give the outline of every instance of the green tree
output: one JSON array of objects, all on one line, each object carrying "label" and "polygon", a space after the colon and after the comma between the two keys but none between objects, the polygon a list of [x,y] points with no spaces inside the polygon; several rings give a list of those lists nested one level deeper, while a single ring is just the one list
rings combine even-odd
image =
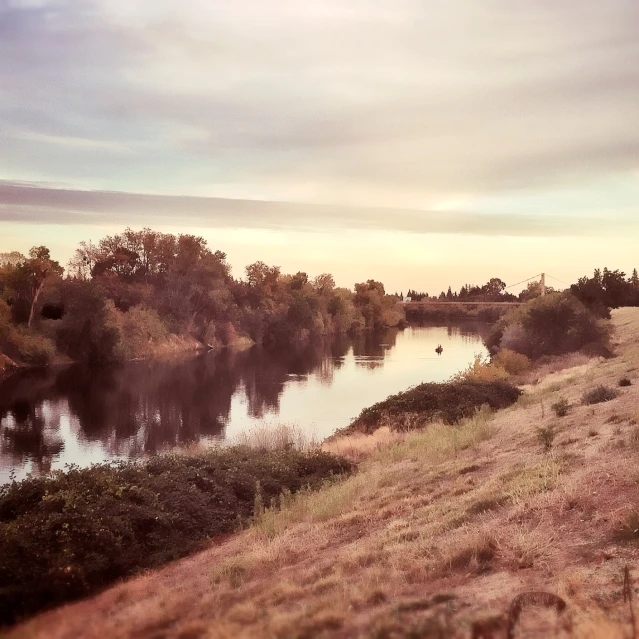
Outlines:
[{"label": "green tree", "polygon": [[32,324],[38,299],[47,282],[54,278],[62,275],[63,269],[57,261],[51,259],[49,248],[43,246],[30,248],[29,257],[17,263],[10,273],[9,281],[18,298],[25,300],[29,307],[27,325],[30,329]]}]

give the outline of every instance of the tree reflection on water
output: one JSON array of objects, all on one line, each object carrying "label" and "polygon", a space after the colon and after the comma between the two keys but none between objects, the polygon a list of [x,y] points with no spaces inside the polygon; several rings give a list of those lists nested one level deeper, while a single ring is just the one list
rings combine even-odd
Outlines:
[{"label": "tree reflection on water", "polygon": [[[331,387],[331,393],[307,406],[308,395],[297,395],[295,419],[311,422],[317,414],[324,414],[327,403],[344,401],[344,393],[353,397],[355,387],[367,403],[384,397],[371,396],[364,376],[381,372],[396,347],[398,331],[389,330],[380,334],[370,333],[319,340],[272,350],[256,347],[240,352],[228,350],[180,359],[130,362],[116,367],[90,368],[78,365],[55,369],[34,369],[16,373],[0,383],[0,483],[8,480],[11,468],[21,476],[27,471],[42,472],[71,461],[85,465],[108,458],[129,458],[143,456],[204,439],[224,438],[231,420],[237,430],[238,417],[243,424],[279,415],[281,401],[286,388],[304,390],[305,385]],[[480,339],[477,324],[469,327],[437,327],[433,339],[450,338],[452,344],[468,343],[460,357],[464,366]],[[410,349],[424,347],[426,337],[421,333],[417,343],[404,340],[401,358],[416,358]],[[341,391],[332,392],[335,375],[348,361],[349,373],[340,381]],[[387,380],[383,378],[375,393],[385,393]],[[410,379],[406,385],[421,381]]]},{"label": "tree reflection on water", "polygon": [[[114,457],[131,457],[146,455],[208,437],[224,437],[234,394],[242,388],[246,396],[248,415],[258,418],[279,411],[279,401],[287,382],[313,374],[321,384],[330,385],[349,350],[371,356],[381,338],[368,335],[352,339],[345,336],[303,344],[291,344],[288,348],[268,351],[257,346],[242,352],[229,350],[176,360],[131,362],[120,366],[97,368],[74,365],[58,370],[28,370],[12,375],[0,385],[0,464],[2,468],[19,466],[30,460],[35,471],[49,470],[52,460],[64,450],[66,439],[73,438],[79,442],[99,442],[108,455]],[[69,428],[61,432],[60,414],[68,415]],[[394,343],[396,334],[384,335],[384,339]]]}]

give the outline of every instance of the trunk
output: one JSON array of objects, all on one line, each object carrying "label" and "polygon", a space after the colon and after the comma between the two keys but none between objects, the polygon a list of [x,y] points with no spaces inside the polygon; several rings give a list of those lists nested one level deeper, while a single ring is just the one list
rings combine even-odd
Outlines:
[{"label": "trunk", "polygon": [[34,292],[32,300],[27,327],[30,328],[32,323],[33,318],[36,304],[40,293],[44,283],[44,279],[37,287]]}]

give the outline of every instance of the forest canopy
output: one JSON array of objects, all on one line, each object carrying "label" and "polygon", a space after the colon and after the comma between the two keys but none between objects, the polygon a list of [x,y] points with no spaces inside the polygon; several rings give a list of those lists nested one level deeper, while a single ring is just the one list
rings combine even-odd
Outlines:
[{"label": "forest canopy", "polygon": [[371,280],[356,284],[353,290],[336,287],[333,277],[326,272],[313,278],[303,272],[285,274],[277,267],[258,261],[245,267],[245,278],[234,279],[224,252],[211,250],[202,236],[162,233],[147,228],[137,231],[128,228],[121,233],[105,237],[97,243],[81,242],[64,271],[45,247],[33,247],[28,257],[15,252],[0,254],[0,348],[7,356],[30,363],[44,363],[56,352],[74,360],[101,362],[149,355],[171,335],[194,340],[207,348],[253,342],[272,347],[321,335],[400,326],[405,320],[403,308],[395,296],[387,295],[382,283]]}]

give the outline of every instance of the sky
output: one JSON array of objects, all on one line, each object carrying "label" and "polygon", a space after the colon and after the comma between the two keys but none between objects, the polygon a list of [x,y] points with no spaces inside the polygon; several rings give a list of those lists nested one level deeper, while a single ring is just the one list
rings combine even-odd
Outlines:
[{"label": "sky", "polygon": [[44,244],[65,264],[80,240],[96,240],[129,227],[201,234],[213,249],[225,251],[237,277],[246,265],[260,259],[287,272],[332,273],[340,286],[371,278],[383,281],[391,293],[412,287],[432,293],[499,276],[510,285],[542,271],[569,283],[601,266],[629,271],[638,266],[639,212],[639,3],[635,0],[321,0],[191,0],[179,4],[162,0],[0,0],[0,252]]}]

